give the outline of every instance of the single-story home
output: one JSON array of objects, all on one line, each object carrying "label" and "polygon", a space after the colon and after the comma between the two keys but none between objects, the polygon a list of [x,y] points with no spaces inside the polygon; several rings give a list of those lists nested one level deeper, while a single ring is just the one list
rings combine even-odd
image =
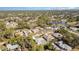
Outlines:
[{"label": "single-story home", "polygon": [[51,40],[56,39],[50,34],[46,34],[42,37],[47,41],[53,41]]},{"label": "single-story home", "polygon": [[6,28],[15,28],[19,25],[15,22],[11,22],[13,21],[9,22],[5,22]]},{"label": "single-story home", "polygon": [[68,50],[68,51],[72,50],[72,47],[66,44],[62,41],[58,41],[60,42],[54,42],[56,43],[52,44],[55,48],[59,50],[59,49],[62,50]]},{"label": "single-story home", "polygon": [[33,38],[36,42],[38,45],[45,45],[47,43],[45,39],[41,37],[37,37],[33,36]]},{"label": "single-story home", "polygon": [[12,45],[14,44],[7,44],[6,46],[8,50],[13,50],[19,47],[19,45],[17,44]]}]

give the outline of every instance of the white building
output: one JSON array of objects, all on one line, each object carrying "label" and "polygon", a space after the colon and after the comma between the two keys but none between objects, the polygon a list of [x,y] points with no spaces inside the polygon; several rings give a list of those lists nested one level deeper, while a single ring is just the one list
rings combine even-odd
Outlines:
[{"label": "white building", "polygon": [[33,31],[32,32],[36,34],[37,32],[38,34],[40,30],[36,28],[31,30]]},{"label": "white building", "polygon": [[75,31],[79,30],[79,28],[74,27],[70,27],[71,30]]},{"label": "white building", "polygon": [[52,26],[52,30],[55,31],[61,28],[57,26]]},{"label": "white building", "polygon": [[56,44],[52,43],[52,45],[53,45],[55,49],[60,50],[69,50],[67,51],[73,50],[71,49],[73,48],[68,45],[64,43],[62,42],[64,41],[60,41],[58,42],[54,43]]},{"label": "white building", "polygon": [[53,43],[52,44],[55,50],[59,51],[63,51],[63,49],[61,49],[56,45]]},{"label": "white building", "polygon": [[7,29],[11,28],[15,28],[19,25],[15,22],[5,22],[6,28],[9,28]]},{"label": "white building", "polygon": [[42,37],[45,37],[43,38],[47,40],[45,41],[53,41],[51,40],[56,39],[50,34],[46,34]]},{"label": "white building", "polygon": [[64,36],[62,34],[58,33],[53,33],[53,36],[58,38],[62,38]]},{"label": "white building", "polygon": [[43,38],[33,36],[33,38],[39,46],[40,45],[42,44],[43,45],[47,43],[45,39]]},{"label": "white building", "polygon": [[13,50],[19,47],[19,45],[17,44],[11,45],[13,44],[7,44],[7,49],[9,50]]},{"label": "white building", "polygon": [[21,30],[16,30],[14,33],[15,36],[23,36],[27,37],[30,33],[33,33],[29,30],[25,29]]},{"label": "white building", "polygon": [[20,30],[16,30],[14,33],[15,36],[23,36],[23,32]]}]

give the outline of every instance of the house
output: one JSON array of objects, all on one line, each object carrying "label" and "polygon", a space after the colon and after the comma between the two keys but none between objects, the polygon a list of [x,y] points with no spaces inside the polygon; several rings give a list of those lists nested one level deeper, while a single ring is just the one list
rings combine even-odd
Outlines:
[{"label": "house", "polygon": [[24,36],[27,37],[30,33],[31,35],[32,31],[27,29],[23,29],[22,31]]},{"label": "house", "polygon": [[75,17],[79,16],[79,14],[77,14],[75,13],[73,17],[77,18]]},{"label": "house", "polygon": [[58,16],[56,15],[52,15],[52,18],[56,18]]},{"label": "house", "polygon": [[67,19],[61,19],[61,23],[62,25],[67,26],[67,25],[66,22],[67,24]]},{"label": "house", "polygon": [[60,39],[64,36],[62,34],[58,33],[53,33],[52,35],[56,38],[58,38]]},{"label": "house", "polygon": [[31,31],[27,29],[22,29],[24,30],[16,30],[14,33],[15,36],[23,36],[27,37],[30,33],[33,33]]},{"label": "house", "polygon": [[12,16],[8,15],[11,16],[4,19],[7,21],[7,20],[10,21],[22,21],[22,19],[20,17],[16,16]]},{"label": "house", "polygon": [[0,42],[0,46],[1,46],[7,43],[5,42]]},{"label": "house", "polygon": [[52,34],[54,30],[52,27],[46,27],[43,32],[45,33],[43,34]]},{"label": "house", "polygon": [[11,22],[13,21],[9,22],[5,22],[6,27],[7,29],[11,28],[15,28],[19,25],[15,22]]},{"label": "house", "polygon": [[17,16],[13,18],[17,20],[15,21],[19,20],[17,21],[21,21],[23,20],[19,17]]},{"label": "house", "polygon": [[36,27],[30,30],[35,34],[43,34],[45,32],[43,28],[39,27]]},{"label": "house", "polygon": [[70,27],[71,30],[75,31],[79,30],[79,28],[74,27]]},{"label": "house", "polygon": [[17,30],[14,32],[14,36],[23,36],[23,34],[22,30]]},{"label": "house", "polygon": [[42,37],[47,41],[53,41],[51,40],[56,39],[50,34],[46,34]]},{"label": "house", "polygon": [[33,38],[36,42],[38,45],[45,45],[47,43],[45,39],[41,37],[37,37],[33,36]]},{"label": "house", "polygon": [[19,45],[17,44],[7,44],[6,46],[8,50],[13,50],[19,47]]},{"label": "house", "polygon": [[40,30],[36,28],[31,30],[33,31],[32,32],[36,34],[36,32],[37,34]]},{"label": "house", "polygon": [[45,29],[50,30],[52,30],[52,27],[45,27]]},{"label": "house", "polygon": [[55,50],[59,51],[63,51],[63,49],[59,48],[56,44],[52,43],[53,46]]},{"label": "house", "polygon": [[68,51],[72,50],[72,47],[66,44],[62,41],[58,41],[60,42],[56,42],[53,44],[52,42],[52,46],[53,45],[55,49],[60,50],[66,50],[64,51],[68,50]]},{"label": "house", "polygon": [[66,44],[62,41],[57,42],[55,43],[58,44],[60,47],[61,48],[64,50],[72,50],[72,47]]},{"label": "house", "polygon": [[79,28],[79,24],[77,24],[75,25],[73,26]]},{"label": "house", "polygon": [[49,31],[53,31],[53,28],[51,27],[45,27],[45,29]]},{"label": "house", "polygon": [[62,14],[58,16],[61,18],[65,18],[63,17],[66,15]]},{"label": "house", "polygon": [[54,25],[59,25],[60,24],[66,26],[66,24],[67,20],[65,19],[61,19],[60,21],[58,20],[53,20],[50,22],[48,23]]},{"label": "house", "polygon": [[57,26],[52,26],[52,30],[55,31],[61,28]]}]

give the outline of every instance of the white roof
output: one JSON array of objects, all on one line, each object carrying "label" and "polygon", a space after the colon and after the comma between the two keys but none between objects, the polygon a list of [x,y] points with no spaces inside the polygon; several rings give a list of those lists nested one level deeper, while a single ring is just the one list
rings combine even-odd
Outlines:
[{"label": "white roof", "polygon": [[45,34],[44,37],[47,41],[50,41],[55,38],[53,36],[49,34]]},{"label": "white roof", "polygon": [[53,43],[52,42],[53,47],[57,50],[63,50],[61,49]]},{"label": "white roof", "polygon": [[46,39],[41,38],[37,38],[33,37],[34,41],[35,40],[38,45],[43,44],[43,45],[47,43],[45,40]]},{"label": "white roof", "polygon": [[71,50],[72,48],[68,45],[63,43],[63,41],[59,41],[58,43],[60,47],[65,48],[63,49]]},{"label": "white roof", "polygon": [[53,33],[53,36],[58,37],[62,37],[63,35],[59,33]]},{"label": "white roof", "polygon": [[6,22],[6,28],[13,28],[17,27],[18,24],[15,22]]},{"label": "white roof", "polygon": [[9,44],[7,44],[7,48],[13,50],[11,49],[15,49],[19,47],[19,45],[17,44],[13,45]]}]

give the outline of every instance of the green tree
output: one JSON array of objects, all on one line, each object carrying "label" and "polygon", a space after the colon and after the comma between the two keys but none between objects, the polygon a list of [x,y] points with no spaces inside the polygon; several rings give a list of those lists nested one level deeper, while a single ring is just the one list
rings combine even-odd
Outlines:
[{"label": "green tree", "polygon": [[76,21],[79,21],[79,16],[77,16],[76,19]]},{"label": "green tree", "polygon": [[36,51],[37,46],[36,48],[36,43],[30,34],[27,38],[27,39],[29,42],[31,46],[31,50],[30,48],[31,51]]},{"label": "green tree", "polygon": [[0,28],[1,30],[5,30],[6,26],[5,28],[5,24],[4,21],[0,21]]},{"label": "green tree", "polygon": [[36,49],[36,51],[44,51],[44,45],[38,45]]},{"label": "green tree", "polygon": [[24,29],[22,28],[28,28],[29,29],[30,28],[29,24],[26,23],[28,22],[23,21],[19,21],[18,24],[18,28]]},{"label": "green tree", "polygon": [[0,32],[0,37],[7,39],[11,38],[12,36],[13,38],[13,31],[15,30],[11,29],[5,29],[5,30]]},{"label": "green tree", "polygon": [[43,27],[47,26],[50,21],[51,20],[47,17],[49,16],[43,15],[42,15],[38,18],[37,23],[37,25]]}]

